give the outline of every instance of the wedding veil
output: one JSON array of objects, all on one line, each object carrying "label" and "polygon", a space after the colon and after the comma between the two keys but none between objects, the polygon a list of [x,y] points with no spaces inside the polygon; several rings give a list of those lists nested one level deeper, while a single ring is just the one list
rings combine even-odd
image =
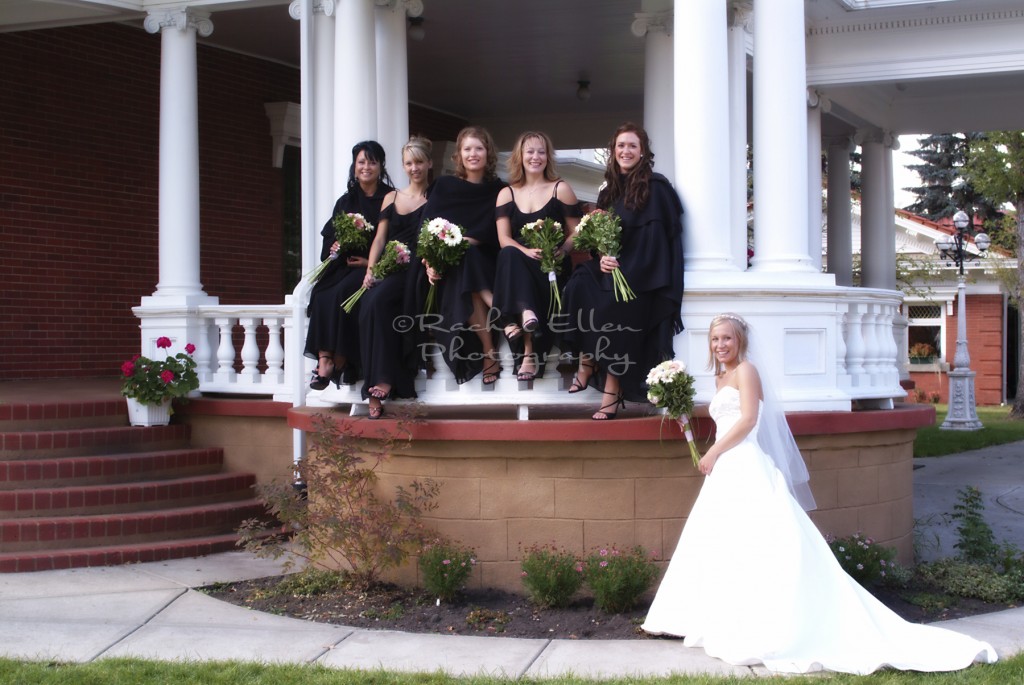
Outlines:
[{"label": "wedding veil", "polygon": [[725,314],[721,316],[743,324],[748,340],[747,359],[757,368],[762,387],[763,399],[757,438],[762,449],[773,461],[784,477],[792,495],[806,512],[817,508],[809,486],[809,474],[802,456],[786,419],[784,406],[776,390],[779,381],[772,373],[780,364],[770,364],[763,358],[767,349],[762,340],[741,317],[733,314]]}]

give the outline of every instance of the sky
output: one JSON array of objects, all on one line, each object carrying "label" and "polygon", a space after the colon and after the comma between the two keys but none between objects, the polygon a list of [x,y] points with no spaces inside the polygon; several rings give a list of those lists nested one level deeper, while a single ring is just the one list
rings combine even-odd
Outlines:
[{"label": "sky", "polygon": [[924,134],[899,135],[900,148],[893,153],[894,206],[901,209],[914,202],[916,198],[912,193],[906,192],[902,188],[921,185],[921,180],[917,173],[906,168],[907,165],[921,164],[921,160],[909,154],[908,150],[917,149],[917,139]]}]

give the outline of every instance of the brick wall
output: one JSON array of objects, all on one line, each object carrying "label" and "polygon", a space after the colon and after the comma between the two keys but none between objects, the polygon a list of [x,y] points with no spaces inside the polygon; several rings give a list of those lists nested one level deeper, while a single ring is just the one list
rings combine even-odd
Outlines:
[{"label": "brick wall", "polygon": [[[113,24],[0,34],[0,202],[0,264],[3,311],[0,328],[0,379],[116,375],[120,362],[139,348],[138,322],[129,309],[154,291],[158,277],[157,244],[160,37],[136,28]],[[282,302],[282,177],[272,166],[269,126],[262,104],[269,101],[299,101],[298,70],[200,45],[198,49],[200,128],[202,260],[200,278],[206,292],[228,303]]]},{"label": "brick wall", "polygon": [[[975,383],[976,405],[999,405],[1003,399],[1003,383],[1004,311],[1003,298],[999,295],[970,295],[966,298],[968,351],[970,356],[970,368],[976,372]],[[938,391],[941,403],[948,403],[949,380],[947,374],[931,371],[910,373],[916,387],[927,395]],[[956,348],[957,326],[957,308],[954,303],[954,314],[947,318],[944,345],[944,359],[952,369]]]}]

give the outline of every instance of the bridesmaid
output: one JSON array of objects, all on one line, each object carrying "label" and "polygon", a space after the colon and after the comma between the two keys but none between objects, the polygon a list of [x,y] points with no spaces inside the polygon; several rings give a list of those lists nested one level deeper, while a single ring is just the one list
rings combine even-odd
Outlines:
[{"label": "bridesmaid", "polygon": [[496,198],[504,184],[496,175],[497,154],[491,135],[483,128],[469,125],[458,134],[453,161],[456,167],[455,175],[439,177],[430,190],[422,214],[424,222],[440,217],[461,226],[470,246],[459,265],[440,275],[426,263],[427,278],[438,285],[439,316],[425,318],[425,323],[458,383],[464,383],[482,372],[482,384],[493,385],[499,377],[500,365],[487,317],[493,303],[493,291],[498,245],[494,211]]},{"label": "bridesmaid", "polygon": [[431,141],[414,135],[402,148],[402,162],[410,183],[405,189],[392,191],[384,199],[376,234],[370,249],[363,285],[368,289],[359,302],[359,332],[364,378],[362,397],[368,400],[370,419],[379,419],[384,413],[383,401],[389,398],[416,398],[414,383],[416,368],[404,363],[402,331],[398,321],[405,311],[403,305],[410,270],[399,271],[379,282],[370,273],[389,241],[396,240],[408,246],[412,255],[410,264],[414,263],[417,239],[421,224],[421,213],[426,200],[428,178],[431,167]]},{"label": "bridesmaid", "polygon": [[560,286],[564,285],[572,266],[567,256],[572,248],[572,233],[581,215],[576,196],[572,188],[557,175],[553,158],[554,148],[548,135],[541,132],[525,132],[519,136],[508,161],[508,186],[499,193],[496,208],[498,238],[500,245],[494,291],[494,308],[500,312],[499,323],[504,324],[504,333],[518,360],[518,381],[532,381],[539,371],[540,360],[550,349],[553,341],[547,318],[551,297],[548,274],[540,269],[541,250],[527,247],[520,243],[522,226],[537,220],[551,219],[560,223],[568,237],[555,253],[563,262]]},{"label": "bridesmaid", "polygon": [[[573,394],[591,385],[601,390],[603,399],[593,420],[613,420],[624,401],[646,402],[645,374],[656,364],[673,357],[672,337],[682,330],[680,307],[683,292],[682,207],[677,193],[665,177],[653,171],[653,155],[647,133],[634,123],[625,123],[617,129],[612,139],[605,174],[605,184],[598,196],[597,207],[615,212],[621,218],[620,255],[600,257],[581,264],[571,275],[563,296],[569,319],[564,341],[580,355],[580,365],[569,390]],[[638,298],[624,303],[614,300],[612,272],[618,266]]]},{"label": "bridesmaid", "polygon": [[[343,255],[330,264],[323,276],[313,286],[307,311],[309,322],[303,355],[319,361],[310,381],[310,389],[323,390],[332,382],[339,386],[350,359],[359,360],[359,346],[356,313],[345,314],[339,305],[360,287],[367,263],[367,251]],[[352,158],[346,192],[336,201],[331,217],[322,228],[323,243],[320,257],[321,261],[338,251],[333,222],[334,217],[346,213],[358,213],[377,226],[384,197],[392,190],[391,180],[385,168],[385,151],[379,143],[371,140],[358,143],[352,148]],[[354,380],[355,374],[350,373],[347,377]]]}]

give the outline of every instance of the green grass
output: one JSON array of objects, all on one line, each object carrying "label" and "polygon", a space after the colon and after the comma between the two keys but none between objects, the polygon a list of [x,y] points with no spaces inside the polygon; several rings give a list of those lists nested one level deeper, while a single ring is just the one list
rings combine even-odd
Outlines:
[{"label": "green grass", "polygon": [[1024,440],[1024,420],[1009,418],[1010,407],[996,406],[977,407],[977,414],[984,427],[977,431],[956,431],[939,429],[948,411],[948,405],[936,405],[936,420],[935,425],[919,429],[914,445],[914,457],[932,457],[963,452],[980,448]]},{"label": "green grass", "polygon": [[826,682],[838,685],[1001,685],[1024,682],[1024,654],[992,665],[977,665],[963,671],[931,674],[887,671],[865,676],[838,674],[767,678],[697,676],[683,676],[668,678],[615,678],[598,681],[568,676],[544,680],[528,679],[515,680],[481,676],[456,678],[439,674],[408,674],[385,671],[364,671],[327,669],[319,666],[287,665],[266,665],[232,662],[203,662],[173,663],[123,659],[102,660],[85,664],[67,664],[28,662],[0,659],[0,683],[23,685],[250,685],[430,685],[455,682],[468,685],[500,685],[508,683],[559,685],[598,683],[609,685],[749,685],[767,681],[801,685]]}]

